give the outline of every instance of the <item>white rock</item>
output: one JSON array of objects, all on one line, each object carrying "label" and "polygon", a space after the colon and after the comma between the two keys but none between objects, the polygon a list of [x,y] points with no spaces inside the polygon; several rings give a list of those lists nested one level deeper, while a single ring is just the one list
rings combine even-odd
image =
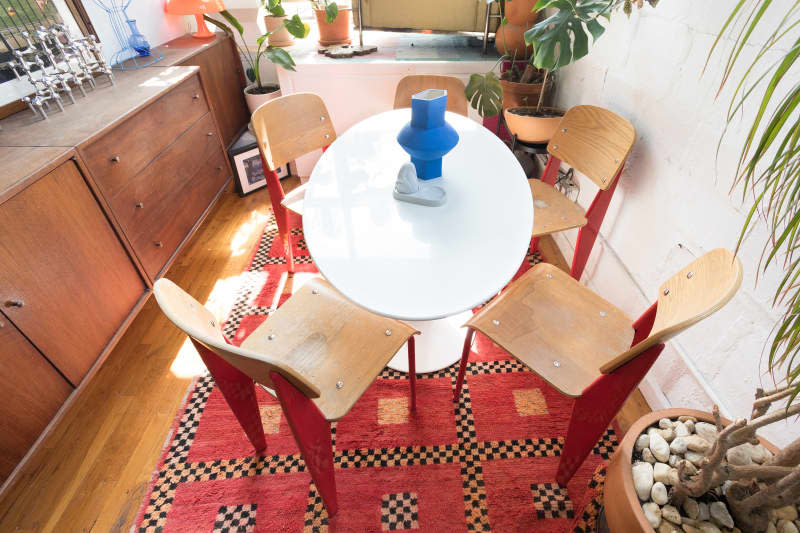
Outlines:
[{"label": "white rock", "polygon": [[683,523],[681,527],[685,533],[701,533],[703,532],[699,529],[693,526],[686,523]]},{"label": "white rock", "polygon": [[766,527],[765,533],[777,533],[777,529],[775,523],[771,522],[769,522],[767,528]]},{"label": "white rock", "polygon": [[656,504],[652,502],[642,504],[642,509],[647,519],[650,524],[654,529],[658,527],[662,521],[661,515],[661,511],[660,507]]},{"label": "white rock", "polygon": [[706,521],[710,520],[710,513],[709,508],[707,503],[702,502],[698,502],[699,511],[698,515],[697,520],[702,521]]},{"label": "white rock", "polygon": [[649,448],[645,448],[642,452],[642,459],[647,462],[651,464],[653,464],[657,462],[656,458],[654,456],[650,450]]},{"label": "white rock", "polygon": [[655,482],[659,482],[666,483],[668,474],[670,468],[667,464],[658,462],[653,465],[653,477]]},{"label": "white rock", "polygon": [[[779,520],[776,528],[778,533],[798,533],[798,529],[793,522],[786,520]],[[663,509],[662,511],[662,517],[663,515]]]},{"label": "white rock", "polygon": [[776,518],[779,520],[783,519],[786,520],[793,521],[798,519],[798,512],[796,507],[792,505],[787,506],[776,509]]},{"label": "white rock", "polygon": [[658,533],[681,533],[681,530],[675,525],[671,523],[666,521],[662,521],[657,530]]},{"label": "white rock", "polygon": [[653,465],[646,462],[639,462],[632,466],[632,474],[635,490],[640,500],[645,501],[649,501],[650,493],[653,483]]},{"label": "white rock", "polygon": [[668,463],[670,466],[674,467],[683,459],[679,456],[671,453]]},{"label": "white rock", "polygon": [[673,486],[677,485],[679,481],[679,477],[677,469],[671,467],[667,475],[667,480],[666,484],[669,485]]},{"label": "white rock", "polygon": [[685,454],[688,448],[688,444],[685,437],[678,436],[670,443],[669,448],[672,453],[677,454]]},{"label": "white rock", "polygon": [[684,438],[688,449],[700,453],[704,453],[710,449],[711,445],[708,441],[701,437],[697,435],[691,435]]},{"label": "white rock", "polygon": [[685,426],[688,430],[691,433],[695,433],[695,421],[690,419],[683,422]]},{"label": "white rock", "polygon": [[751,447],[751,460],[756,463],[761,464],[772,457],[772,453],[768,450],[767,450],[763,445],[759,444]]},{"label": "white rock", "polygon": [[659,428],[664,429],[669,429],[673,428],[673,422],[668,418],[663,418],[659,420],[658,424]]},{"label": "white rock", "polygon": [[683,415],[678,417],[678,421],[686,423],[685,422],[689,421],[693,422],[693,423],[697,421],[695,417],[686,415]]},{"label": "white rock", "polygon": [[680,514],[678,510],[674,506],[670,505],[664,505],[661,510],[663,519],[678,525],[681,524],[682,519]]},{"label": "white rock", "polygon": [[706,455],[689,450],[684,454],[684,458],[695,465],[695,466],[700,467],[701,463],[705,456]]},{"label": "white rock", "polygon": [[709,507],[712,520],[718,525],[730,528],[734,527],[734,522],[724,502],[712,502]]},{"label": "white rock", "polygon": [[691,476],[697,474],[698,470],[694,465],[694,464],[689,461],[685,460],[680,460],[677,466],[679,468],[680,464],[684,464],[684,471],[686,474]]},{"label": "white rock", "polygon": [[652,433],[650,436],[650,450],[658,461],[667,462],[670,454],[669,446],[664,438],[659,433]]},{"label": "white rock", "polygon": [[751,451],[752,445],[745,443],[744,444],[728,449],[726,453],[726,458],[729,464],[740,466],[744,466],[752,464],[753,462],[751,458]]},{"label": "white rock", "polygon": [[695,425],[695,433],[710,443],[713,443],[716,438],[717,434],[716,426],[712,424],[704,422],[697,422]]},{"label": "white rock", "polygon": [[648,435],[642,433],[637,439],[635,443],[634,450],[641,453],[644,449],[649,447],[649,443],[650,439]]},{"label": "white rock", "polygon": [[689,518],[694,519],[698,519],[699,513],[699,505],[697,501],[691,498],[687,498],[683,503],[682,508],[684,512]]},{"label": "white rock", "polygon": [[657,482],[652,486],[651,493],[651,497],[652,501],[659,505],[664,505],[668,503],[669,499],[667,490],[665,485],[661,482]]},{"label": "white rock", "polygon": [[699,522],[698,526],[702,533],[722,533],[717,526],[710,522]]},{"label": "white rock", "polygon": [[676,437],[683,437],[687,436],[691,434],[691,432],[688,428],[684,422],[678,422],[673,428],[675,432]]},{"label": "white rock", "polygon": [[775,509],[770,507],[771,508],[767,508],[767,512],[768,518],[770,521],[777,522],[777,513]]}]

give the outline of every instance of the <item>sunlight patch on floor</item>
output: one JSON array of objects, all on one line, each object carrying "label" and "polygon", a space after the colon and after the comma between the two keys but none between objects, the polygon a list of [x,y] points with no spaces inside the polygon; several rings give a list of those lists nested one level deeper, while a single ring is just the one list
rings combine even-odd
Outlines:
[{"label": "sunlight patch on floor", "polygon": [[234,234],[230,244],[231,253],[231,257],[235,257],[248,253],[252,250],[253,236],[255,233],[263,231],[265,225],[269,218],[269,212],[254,210],[247,221],[241,224]]},{"label": "sunlight patch on floor", "polygon": [[170,367],[171,372],[175,377],[184,379],[201,375],[205,372],[206,368],[196,349],[189,338],[187,337],[178,352]]}]

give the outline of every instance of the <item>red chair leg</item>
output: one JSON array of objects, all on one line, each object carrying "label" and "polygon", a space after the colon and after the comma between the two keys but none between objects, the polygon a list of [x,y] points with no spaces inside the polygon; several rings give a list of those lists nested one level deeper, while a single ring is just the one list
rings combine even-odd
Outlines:
[{"label": "red chair leg", "polygon": [[193,340],[193,343],[230,408],[234,414],[251,443],[257,452],[263,451],[267,446],[261,418],[257,402],[254,380],[201,344]]},{"label": "red chair leg", "polygon": [[270,372],[270,378],[274,384],[277,395],[306,465],[326,507],[329,517],[333,517],[338,511],[330,422],[326,420],[313,401],[303,394],[277,372]]},{"label": "red chair leg", "polygon": [[411,403],[411,411],[416,410],[416,383],[415,360],[415,339],[413,334],[407,341],[409,373]]},{"label": "red chair leg", "polygon": [[647,350],[629,362],[609,374],[603,374],[592,383],[575,402],[557,472],[556,481],[565,487],[603,434],[630,394],[639,384],[665,346],[660,344]]},{"label": "red chair leg", "polygon": [[468,328],[463,348],[462,353],[453,399],[457,402],[459,400],[464,378],[466,368],[468,361],[474,333],[474,329]]}]

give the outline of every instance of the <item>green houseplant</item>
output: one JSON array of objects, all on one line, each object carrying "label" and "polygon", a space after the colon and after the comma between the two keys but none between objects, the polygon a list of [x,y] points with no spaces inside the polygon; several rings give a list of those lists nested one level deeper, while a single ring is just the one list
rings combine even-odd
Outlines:
[{"label": "green houseplant", "polygon": [[[206,21],[220,28],[236,42],[238,48],[248,67],[246,72],[248,79],[252,82],[244,90],[245,99],[251,112],[266,101],[280,96],[280,88],[276,83],[263,83],[260,68],[261,60],[265,58],[269,61],[288,70],[295,71],[295,64],[290,54],[282,48],[270,45],[268,41],[269,37],[280,29],[284,28],[292,35],[298,38],[303,38],[309,34],[310,27],[301,21],[298,15],[285,19],[279,28],[269,31],[258,37],[256,53],[252,54],[244,40],[244,28],[235,17],[227,11],[222,11],[218,13],[224,18],[226,23],[204,15]],[[239,42],[235,40],[234,28],[239,37]]]},{"label": "green houseplant", "polygon": [[293,36],[288,30],[285,25],[286,18],[286,13],[282,5],[281,0],[261,0],[261,5],[266,13],[264,19],[266,31],[269,33],[268,42],[269,46],[283,47],[293,45]]},{"label": "green houseplant", "polygon": [[319,43],[323,46],[329,46],[343,44],[349,44],[351,41],[350,33],[351,19],[351,7],[337,4],[335,1],[327,0],[311,0],[312,7],[316,17],[320,34]]}]

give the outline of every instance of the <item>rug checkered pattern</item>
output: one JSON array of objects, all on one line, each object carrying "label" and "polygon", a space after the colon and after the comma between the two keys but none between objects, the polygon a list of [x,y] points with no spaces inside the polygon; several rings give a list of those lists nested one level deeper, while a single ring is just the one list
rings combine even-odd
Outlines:
[{"label": "rug checkered pattern", "polygon": [[[601,505],[605,465],[618,443],[614,430],[610,427],[567,488],[558,486],[554,479],[572,404],[525,367],[478,334],[459,401],[451,400],[458,365],[418,377],[418,409],[413,415],[395,414],[389,426],[376,423],[379,398],[404,398],[408,388],[407,374],[386,368],[346,417],[331,426],[340,513],[330,520],[284,418],[275,427],[276,434],[267,434],[268,447],[264,455],[255,455],[209,375],[198,377],[180,412],[137,519],[138,533],[165,533],[169,531],[301,531],[305,532],[418,530],[423,531],[513,531],[520,527],[544,532],[571,531],[586,533],[593,531]],[[239,343],[288,297],[289,280],[317,274],[298,228],[292,231],[296,262],[295,276],[289,276],[278,243],[274,217],[270,219],[247,270],[243,273],[233,308],[222,330],[233,343]],[[515,412],[513,391],[534,389],[547,407],[546,414]],[[538,254],[529,254],[519,272],[542,260]],[[259,404],[276,404],[276,400],[259,389]]]}]

